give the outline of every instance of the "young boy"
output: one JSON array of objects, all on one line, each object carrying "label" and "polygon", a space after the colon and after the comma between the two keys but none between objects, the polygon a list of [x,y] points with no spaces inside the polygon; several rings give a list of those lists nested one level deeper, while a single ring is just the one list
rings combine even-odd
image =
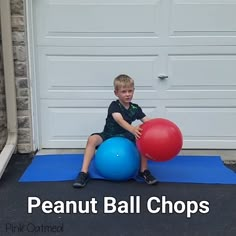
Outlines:
[{"label": "young boy", "polygon": [[[79,188],[84,187],[87,183],[89,179],[89,166],[95,153],[96,148],[103,142],[107,139],[116,136],[123,137],[127,138],[133,142],[141,136],[141,128],[138,126],[132,126],[131,123],[137,119],[145,122],[150,119],[144,114],[142,110],[138,105],[131,102],[134,92],[134,80],[127,75],[121,74],[114,79],[114,93],[119,99],[115,101],[112,101],[109,107],[105,126],[103,132],[99,133],[95,133],[91,135],[88,139],[84,155],[84,158],[82,166],[81,171],[77,177],[73,185],[74,188]],[[140,171],[139,175],[147,184],[152,185],[158,182],[151,174],[147,166],[147,159],[143,156],[141,156],[141,160]]]}]

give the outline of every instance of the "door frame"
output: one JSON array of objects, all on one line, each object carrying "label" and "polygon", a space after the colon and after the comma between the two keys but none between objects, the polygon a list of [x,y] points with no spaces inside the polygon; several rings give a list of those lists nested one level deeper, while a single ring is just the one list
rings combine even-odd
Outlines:
[{"label": "door frame", "polygon": [[39,95],[39,93],[37,89],[37,82],[36,57],[35,40],[34,27],[33,6],[33,1],[35,0],[24,0],[25,10],[25,24],[27,31],[26,35],[28,56],[27,54],[28,60],[28,76],[29,80],[30,92],[29,96],[31,107],[30,105],[31,111],[31,118],[32,140],[32,148],[34,152],[42,148],[41,145],[40,136],[40,132],[39,105],[38,101]]}]

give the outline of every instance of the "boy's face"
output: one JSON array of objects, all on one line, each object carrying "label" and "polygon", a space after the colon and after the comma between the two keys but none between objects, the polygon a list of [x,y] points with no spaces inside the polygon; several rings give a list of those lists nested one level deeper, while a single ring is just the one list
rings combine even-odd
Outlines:
[{"label": "boy's face", "polygon": [[134,88],[133,86],[129,86],[127,87],[121,87],[115,90],[114,92],[115,94],[119,99],[122,104],[127,105],[130,103],[133,97],[134,92]]}]

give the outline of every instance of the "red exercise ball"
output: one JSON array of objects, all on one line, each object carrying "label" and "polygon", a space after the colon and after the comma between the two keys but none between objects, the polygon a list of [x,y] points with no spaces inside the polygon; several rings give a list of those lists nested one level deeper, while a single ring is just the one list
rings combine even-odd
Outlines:
[{"label": "red exercise ball", "polygon": [[147,158],[154,161],[166,161],[171,159],[175,157],[180,151],[182,147],[183,143],[183,139],[182,134],[180,130],[177,125],[170,121],[166,119],[161,118],[158,118],[147,121],[140,126],[142,128],[142,132],[141,136],[137,141],[137,147],[141,154]]}]

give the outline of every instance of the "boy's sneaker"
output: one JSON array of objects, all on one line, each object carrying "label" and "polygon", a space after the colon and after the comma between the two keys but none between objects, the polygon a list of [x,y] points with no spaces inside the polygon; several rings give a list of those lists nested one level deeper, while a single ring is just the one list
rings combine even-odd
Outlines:
[{"label": "boy's sneaker", "polygon": [[150,172],[149,170],[144,170],[144,171],[139,173],[139,176],[143,179],[144,179],[145,182],[150,185],[153,185],[159,182],[157,181],[159,180],[155,179],[155,178]]},{"label": "boy's sneaker", "polygon": [[81,188],[85,186],[89,180],[89,174],[84,172],[80,172],[77,177],[73,185],[74,188]]}]

